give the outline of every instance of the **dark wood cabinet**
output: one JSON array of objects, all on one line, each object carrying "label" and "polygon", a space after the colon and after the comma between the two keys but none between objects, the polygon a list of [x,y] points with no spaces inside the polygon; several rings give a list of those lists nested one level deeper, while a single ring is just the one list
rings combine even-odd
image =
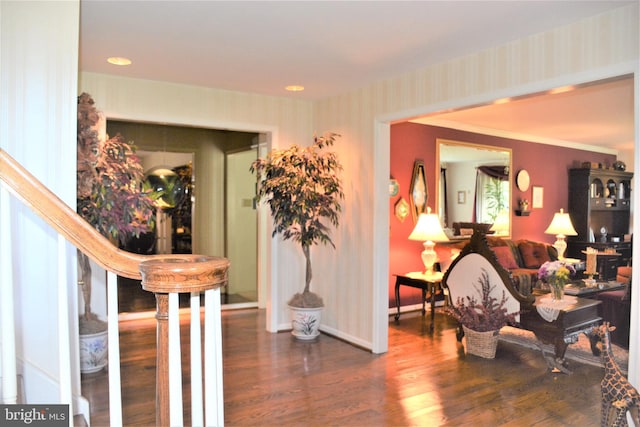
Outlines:
[{"label": "dark wood cabinet", "polygon": [[601,252],[608,250],[615,250],[618,255],[598,256],[598,270],[600,280],[614,280],[617,266],[629,264],[631,257],[631,243],[625,240],[625,235],[629,234],[630,215],[631,185],[633,173],[614,170],[581,168],[569,170],[569,201],[568,208],[571,219],[578,235],[567,238],[567,257],[585,259],[583,252],[586,247],[592,247]]}]

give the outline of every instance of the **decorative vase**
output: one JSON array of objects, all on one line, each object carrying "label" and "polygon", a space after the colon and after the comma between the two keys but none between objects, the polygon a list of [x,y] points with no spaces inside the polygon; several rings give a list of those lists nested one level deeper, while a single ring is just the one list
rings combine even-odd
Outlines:
[{"label": "decorative vase", "polygon": [[292,329],[292,334],[296,339],[303,340],[313,340],[320,335],[319,328],[321,320],[321,316],[323,307],[311,308],[304,308],[289,306],[291,311]]},{"label": "decorative vase", "polygon": [[481,357],[489,359],[495,358],[496,351],[498,342],[499,330],[480,332],[470,329],[463,325],[464,334],[466,342],[466,350],[467,354],[472,354]]},{"label": "decorative vase", "polygon": [[557,301],[562,301],[564,297],[564,292],[565,282],[561,280],[550,281],[551,296],[552,300]]},{"label": "decorative vase", "polygon": [[81,334],[79,339],[80,363],[80,369],[83,374],[99,372],[101,370],[107,365],[108,359],[108,331],[106,330],[101,332],[90,334]]}]

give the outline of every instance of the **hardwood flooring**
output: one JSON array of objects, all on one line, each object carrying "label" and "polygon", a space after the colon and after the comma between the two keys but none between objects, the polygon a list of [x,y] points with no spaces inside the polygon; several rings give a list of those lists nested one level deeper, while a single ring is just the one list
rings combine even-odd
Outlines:
[{"label": "hardwood flooring", "polygon": [[[455,326],[447,316],[437,312],[435,332],[428,333],[428,316],[425,320],[417,313],[403,314],[398,324],[389,322],[389,353],[376,355],[324,334],[315,342],[307,343],[294,340],[289,333],[269,334],[264,329],[264,310],[223,311],[224,382],[225,422],[227,426],[576,426],[600,426],[600,382],[603,375],[603,368],[572,363],[573,375],[550,373],[540,353],[500,341],[495,360],[488,360],[465,355],[463,346],[455,339]],[[154,424],[155,338],[154,319],[121,322],[122,373],[125,426],[150,426]],[[82,390],[92,403],[92,426],[108,426],[107,373],[83,376]],[[185,426],[190,423],[187,409],[185,413]]]}]

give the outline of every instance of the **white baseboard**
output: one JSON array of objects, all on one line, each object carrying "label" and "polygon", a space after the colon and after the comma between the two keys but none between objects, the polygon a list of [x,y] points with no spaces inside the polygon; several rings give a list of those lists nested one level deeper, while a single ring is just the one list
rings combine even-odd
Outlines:
[{"label": "white baseboard", "polygon": [[[422,310],[422,304],[416,304],[412,305],[400,306],[400,314],[404,313],[418,311]],[[389,316],[394,316],[397,312],[397,307],[393,307],[388,309]],[[435,304],[436,307],[440,307],[444,306],[444,301],[436,301]],[[430,305],[428,302],[425,306],[425,309],[428,313],[430,310]]]}]

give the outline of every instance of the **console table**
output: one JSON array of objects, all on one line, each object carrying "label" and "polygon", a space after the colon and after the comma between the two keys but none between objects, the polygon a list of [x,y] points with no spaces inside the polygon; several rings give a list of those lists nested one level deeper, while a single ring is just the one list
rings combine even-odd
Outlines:
[{"label": "console table", "polygon": [[395,288],[395,297],[397,312],[395,315],[395,322],[399,321],[400,313],[400,286],[406,286],[421,289],[422,293],[422,315],[424,316],[426,312],[425,307],[425,303],[427,296],[427,291],[429,292],[429,296],[431,307],[431,319],[430,330],[433,330],[434,326],[435,310],[435,297],[438,290],[442,291],[441,284],[443,276],[443,273],[439,272],[435,272],[429,275],[421,272],[413,272],[402,275],[395,275],[396,279]]}]

